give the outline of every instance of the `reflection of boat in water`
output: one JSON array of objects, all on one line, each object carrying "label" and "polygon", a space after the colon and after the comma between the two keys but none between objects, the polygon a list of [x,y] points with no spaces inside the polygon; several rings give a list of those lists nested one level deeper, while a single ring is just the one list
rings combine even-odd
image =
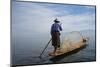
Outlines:
[{"label": "reflection of boat in water", "polygon": [[78,32],[75,31],[70,33],[66,36],[68,37],[65,37],[65,38],[61,44],[60,47],[60,51],[58,48],[55,53],[55,54],[52,52],[49,53],[49,56],[55,57],[59,57],[59,56],[68,54],[68,53],[76,51],[78,48],[78,50],[85,46],[87,42],[88,39],[84,37]]}]

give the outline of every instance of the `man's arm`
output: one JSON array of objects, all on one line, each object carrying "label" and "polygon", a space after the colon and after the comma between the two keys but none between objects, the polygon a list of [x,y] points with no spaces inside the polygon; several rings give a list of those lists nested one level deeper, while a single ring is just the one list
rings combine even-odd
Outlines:
[{"label": "man's arm", "polygon": [[59,27],[60,31],[62,31],[62,28],[60,24]]}]

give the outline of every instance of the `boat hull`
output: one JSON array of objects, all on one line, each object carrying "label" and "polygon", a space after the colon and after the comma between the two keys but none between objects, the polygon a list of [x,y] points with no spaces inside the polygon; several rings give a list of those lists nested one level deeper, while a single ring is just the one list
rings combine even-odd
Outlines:
[{"label": "boat hull", "polygon": [[79,43],[72,45],[70,45],[66,46],[66,50],[64,47],[64,50],[62,46],[59,51],[58,48],[55,53],[51,52],[49,52],[49,56],[55,57],[58,56],[63,55],[76,50],[81,48],[85,46],[86,46],[86,42],[79,42]]}]

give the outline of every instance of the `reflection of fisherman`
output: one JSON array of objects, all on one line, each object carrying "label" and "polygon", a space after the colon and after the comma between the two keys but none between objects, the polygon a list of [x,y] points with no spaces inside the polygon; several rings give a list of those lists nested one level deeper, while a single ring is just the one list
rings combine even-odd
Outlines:
[{"label": "reflection of fisherman", "polygon": [[52,44],[54,47],[54,52],[55,54],[57,48],[58,50],[60,46],[60,31],[62,31],[61,23],[60,25],[59,23],[61,22],[56,19],[53,21],[56,22],[52,24],[51,29],[52,42]]}]

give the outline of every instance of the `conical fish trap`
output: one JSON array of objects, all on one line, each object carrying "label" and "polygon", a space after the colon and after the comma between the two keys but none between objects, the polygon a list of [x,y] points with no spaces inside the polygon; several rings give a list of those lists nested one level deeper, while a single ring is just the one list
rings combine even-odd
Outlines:
[{"label": "conical fish trap", "polygon": [[68,52],[73,50],[77,48],[80,48],[83,44],[84,46],[83,42],[83,38],[81,34],[79,32],[75,31],[73,32],[71,32],[66,35],[62,43],[61,42],[61,47],[60,48],[62,52]]}]

